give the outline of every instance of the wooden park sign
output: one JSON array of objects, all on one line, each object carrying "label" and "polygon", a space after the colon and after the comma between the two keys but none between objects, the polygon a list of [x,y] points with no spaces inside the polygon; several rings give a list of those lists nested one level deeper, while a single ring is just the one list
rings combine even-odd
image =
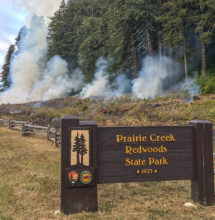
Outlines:
[{"label": "wooden park sign", "polygon": [[97,194],[97,184],[108,183],[138,182],[149,181],[180,180],[191,180],[191,195],[193,200],[203,205],[211,205],[214,200],[213,152],[212,141],[212,124],[208,121],[191,121],[189,125],[185,126],[122,127],[99,127],[93,122],[81,121],[75,116],[70,117],[69,116],[62,118],[62,143],[61,178],[61,210],[66,214],[83,211],[98,211]]}]

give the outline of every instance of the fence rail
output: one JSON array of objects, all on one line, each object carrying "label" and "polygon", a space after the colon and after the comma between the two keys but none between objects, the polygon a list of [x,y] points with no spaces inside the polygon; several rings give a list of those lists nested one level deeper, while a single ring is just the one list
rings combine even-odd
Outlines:
[{"label": "fence rail", "polygon": [[35,125],[30,122],[22,121],[10,120],[0,119],[0,125],[3,126],[8,126],[8,128],[22,132],[22,136],[28,136],[33,134],[35,135],[39,135],[47,137],[47,140],[53,142],[56,147],[60,147],[61,145],[61,134],[60,130],[50,126],[47,127],[43,126]]},{"label": "fence rail", "polygon": [[[0,119],[0,126],[7,126],[11,129],[20,131],[22,132],[22,136],[28,136],[32,134],[37,135],[46,136],[48,141],[49,141],[53,142],[56,147],[61,147],[61,131],[53,127],[49,126],[47,127],[43,126],[35,125],[29,122],[24,121],[8,120],[4,119]],[[213,143],[215,147],[215,125],[213,125],[214,129],[213,130]],[[214,167],[214,175],[215,173],[215,153],[213,153]]]}]

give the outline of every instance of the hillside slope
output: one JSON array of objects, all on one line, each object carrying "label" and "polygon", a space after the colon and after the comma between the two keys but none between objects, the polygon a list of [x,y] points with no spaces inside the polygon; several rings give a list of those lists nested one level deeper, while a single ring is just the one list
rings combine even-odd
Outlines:
[{"label": "hillside slope", "polygon": [[31,102],[24,104],[19,104],[15,105],[5,104],[0,105],[0,117],[34,121],[33,122],[36,124],[44,125],[52,122],[53,119],[57,120],[66,115],[77,115],[83,120],[93,120],[101,126],[109,126],[113,125],[122,126],[158,125],[170,125],[187,124],[191,120],[197,119],[200,120],[210,120],[215,123],[215,95],[193,97],[195,99],[185,96],[176,96],[171,96],[161,97],[153,100],[147,99],[140,100],[131,98],[129,95],[118,99],[113,99],[106,101],[102,99],[80,99],[73,96],[60,99],[55,99],[42,102]]}]

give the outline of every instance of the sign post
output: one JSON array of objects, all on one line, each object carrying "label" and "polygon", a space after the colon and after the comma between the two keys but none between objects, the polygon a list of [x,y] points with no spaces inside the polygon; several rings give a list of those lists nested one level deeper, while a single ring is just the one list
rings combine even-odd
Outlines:
[{"label": "sign post", "polygon": [[196,202],[198,202],[203,205],[212,205],[214,200],[214,185],[213,162],[213,149],[212,142],[213,144],[212,137],[212,123],[208,121],[204,121],[194,120],[196,121],[191,121],[190,124],[194,126],[195,130],[195,150],[194,148],[195,154],[195,163],[196,175],[195,179],[191,181],[191,193],[192,199]]},{"label": "sign post", "polygon": [[97,196],[97,184],[110,183],[136,182],[151,181],[180,180],[191,180],[191,192],[193,200],[203,205],[211,205],[214,200],[214,189],[212,135],[212,124],[208,121],[192,121],[188,126],[163,126],[141,127],[99,127],[93,122],[83,122],[74,116],[71,117],[64,117],[62,120],[62,156],[61,179],[61,209],[65,214],[84,211],[98,211]]},{"label": "sign post", "polygon": [[62,119],[62,140],[61,163],[61,211],[67,214],[84,211],[98,211],[97,194],[97,129],[97,125],[93,122],[79,122],[78,118],[74,116],[67,116]]}]

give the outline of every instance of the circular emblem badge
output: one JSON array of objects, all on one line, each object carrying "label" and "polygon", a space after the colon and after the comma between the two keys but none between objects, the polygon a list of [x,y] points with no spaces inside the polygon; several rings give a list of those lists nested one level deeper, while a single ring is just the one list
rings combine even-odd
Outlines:
[{"label": "circular emblem badge", "polygon": [[79,174],[75,171],[71,171],[68,175],[69,180],[72,185],[76,184],[76,183],[78,180]]},{"label": "circular emblem badge", "polygon": [[90,171],[84,171],[82,172],[81,172],[80,176],[80,180],[82,184],[90,184],[92,181],[92,175]]}]

